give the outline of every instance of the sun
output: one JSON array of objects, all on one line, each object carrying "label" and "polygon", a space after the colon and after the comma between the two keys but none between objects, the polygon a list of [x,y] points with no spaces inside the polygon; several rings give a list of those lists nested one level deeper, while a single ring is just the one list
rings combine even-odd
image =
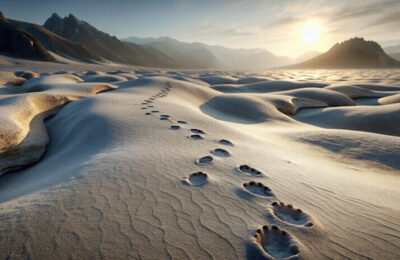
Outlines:
[{"label": "sun", "polygon": [[302,28],[300,34],[301,32],[302,42],[305,44],[312,44],[318,41],[320,38],[322,31],[321,27],[320,26],[317,21],[313,20],[306,22]]}]

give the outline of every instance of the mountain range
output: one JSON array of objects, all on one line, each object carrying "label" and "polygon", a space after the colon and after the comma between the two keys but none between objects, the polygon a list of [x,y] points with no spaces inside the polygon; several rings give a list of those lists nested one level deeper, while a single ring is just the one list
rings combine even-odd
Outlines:
[{"label": "mountain range", "polygon": [[[182,42],[168,37],[150,38],[129,37],[121,40],[97,29],[88,23],[79,19],[72,15],[62,18],[56,13],[46,20],[43,26],[31,23],[9,19],[5,18],[0,11],[0,52],[13,57],[50,61],[57,61],[59,57],[91,63],[114,63],[163,68],[188,69],[216,69],[239,70],[261,70],[276,67],[307,68],[374,68],[397,67],[399,62],[391,57],[400,58],[400,46],[387,47],[384,51],[377,43],[357,38],[335,45],[327,53],[308,52],[295,59],[283,56],[277,56],[265,49],[233,49],[220,46],[215,46],[197,42],[191,43]],[[392,57],[387,56],[386,50]]]},{"label": "mountain range", "polygon": [[[209,45],[202,43],[189,43],[178,41],[169,37],[149,38],[130,37],[123,39],[123,41],[136,43],[145,46],[151,46],[165,53],[169,53],[173,57],[184,57],[186,52],[191,57],[187,57],[187,60],[198,60],[197,53],[201,53],[202,61],[207,64],[210,64],[214,67],[233,70],[254,70],[267,69],[273,67],[281,66],[294,63],[293,59],[284,56],[280,57],[273,54],[265,49],[234,49],[218,46]],[[188,53],[187,50],[191,50]]]}]

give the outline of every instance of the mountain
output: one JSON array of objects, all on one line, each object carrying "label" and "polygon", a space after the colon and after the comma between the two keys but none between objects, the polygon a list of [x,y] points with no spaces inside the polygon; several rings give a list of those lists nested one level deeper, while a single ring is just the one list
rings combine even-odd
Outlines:
[{"label": "mountain", "polygon": [[282,57],[276,56],[267,50],[265,49],[233,49],[220,46],[212,46],[204,44],[204,46],[219,59],[226,69],[239,70],[258,70],[281,66],[289,64],[293,62],[291,58],[287,57]]},{"label": "mountain", "polygon": [[400,62],[387,55],[381,47],[380,45],[372,41],[366,41],[362,38],[354,38],[340,43],[336,43],[329,51],[307,61],[294,65],[288,67],[293,68],[339,68],[337,69],[346,68],[385,68],[400,67]]},{"label": "mountain", "polygon": [[385,46],[384,51],[390,55],[391,54],[393,54],[400,53],[400,45],[395,45],[397,46],[392,46],[386,47]]},{"label": "mountain", "polygon": [[28,32],[38,40],[46,49],[59,55],[65,57],[83,61],[88,62],[103,62],[105,61],[102,57],[91,51],[86,48],[82,45],[59,36],[51,32],[42,26],[30,23],[19,21],[9,20],[11,24],[23,29]]},{"label": "mountain", "polygon": [[28,32],[22,28],[12,23],[5,18],[0,11],[0,52],[19,58],[39,60],[50,61],[55,61],[55,59],[35,37]]},{"label": "mountain", "polygon": [[306,52],[296,58],[293,63],[301,63],[308,60],[313,58],[321,54],[320,52],[314,51],[310,51]]},{"label": "mountain", "polygon": [[58,15],[54,13],[44,24],[44,27],[50,31],[58,35],[71,41],[76,42],[100,56],[108,60],[120,63],[145,66],[164,67],[177,67],[177,62],[159,51],[155,49],[135,44],[125,44],[115,37],[98,30],[87,22],[79,20],[71,14],[67,17],[62,18]]},{"label": "mountain", "polygon": [[400,52],[399,53],[395,53],[389,55],[395,59],[400,61]]},{"label": "mountain", "polygon": [[141,37],[132,36],[127,38],[122,39],[123,41],[128,42],[135,43],[141,45],[145,45],[152,42],[156,42],[159,38],[160,39],[165,37],[156,38],[154,37],[141,38]]},{"label": "mountain", "polygon": [[156,49],[174,60],[178,62],[181,67],[190,69],[193,68],[205,69],[210,68],[220,68],[221,66],[219,62],[213,54],[200,44],[196,43],[187,43],[178,41],[174,39],[168,37],[152,38],[146,38],[130,37],[122,40],[127,42],[131,42]]},{"label": "mountain", "polygon": [[279,57],[264,49],[233,49],[220,46],[213,46],[202,43],[187,43],[166,37],[154,38],[148,38],[131,37],[123,39],[124,41],[131,42],[145,46],[150,46],[155,48],[167,55],[178,59],[187,61],[186,67],[190,63],[210,68],[219,68],[235,70],[254,70],[267,69],[273,67],[281,66],[293,63],[292,59],[288,57]]}]

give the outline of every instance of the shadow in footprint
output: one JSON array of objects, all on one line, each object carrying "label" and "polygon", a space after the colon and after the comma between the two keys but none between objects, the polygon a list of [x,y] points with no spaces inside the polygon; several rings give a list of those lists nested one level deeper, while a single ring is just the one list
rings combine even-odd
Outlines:
[{"label": "shadow in footprint", "polygon": [[191,132],[198,134],[205,134],[205,132],[199,129],[190,129]]},{"label": "shadow in footprint", "polygon": [[241,165],[238,167],[238,171],[246,174],[253,177],[260,177],[262,176],[262,172],[245,164],[246,165]]},{"label": "shadow in footprint", "polygon": [[218,141],[218,143],[224,145],[229,146],[233,146],[233,143],[225,139],[222,139]]},{"label": "shadow in footprint", "polygon": [[145,113],[145,115],[152,115],[150,114],[152,113],[149,112]]},{"label": "shadow in footprint", "polygon": [[207,183],[208,179],[208,175],[206,173],[202,172],[196,172],[191,174],[187,177],[184,177],[182,181],[183,184],[186,184],[194,186],[201,186]]},{"label": "shadow in footprint", "polygon": [[177,120],[177,123],[182,124],[187,124],[187,122],[179,120],[178,122]]},{"label": "shadow in footprint", "polygon": [[284,203],[280,202],[273,202],[272,204],[273,208],[273,212],[276,217],[281,220],[288,223],[299,226],[311,227],[313,224],[310,220],[309,216],[306,214],[300,209],[296,209],[291,205],[290,204],[286,205]]},{"label": "shadow in footprint", "polygon": [[244,182],[243,186],[245,189],[251,193],[261,196],[265,197],[269,197],[273,196],[271,189],[260,182],[256,182],[253,181],[245,183]]},{"label": "shadow in footprint", "polygon": [[203,156],[205,157],[201,157],[201,158],[196,160],[196,163],[199,165],[204,165],[209,164],[213,161],[213,157],[211,156]]},{"label": "shadow in footprint", "polygon": [[201,140],[204,138],[202,136],[195,134],[196,135],[192,135],[191,134],[190,139],[195,140]]},{"label": "shadow in footprint", "polygon": [[173,130],[179,130],[180,128],[180,126],[174,125],[170,126],[170,129]]},{"label": "shadow in footprint", "polygon": [[220,157],[229,157],[230,155],[231,154],[227,151],[223,149],[219,148],[216,149],[210,152],[214,155]]},{"label": "shadow in footprint", "polygon": [[274,225],[269,228],[266,224],[260,229],[258,229],[255,235],[255,242],[268,254],[274,258],[281,259],[285,259],[299,255],[299,249],[297,245],[291,236],[285,231],[280,229]]}]

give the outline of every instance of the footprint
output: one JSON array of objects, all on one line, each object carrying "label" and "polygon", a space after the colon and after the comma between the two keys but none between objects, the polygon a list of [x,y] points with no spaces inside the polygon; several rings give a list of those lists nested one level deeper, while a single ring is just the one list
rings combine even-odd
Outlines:
[{"label": "footprint", "polygon": [[169,118],[165,117],[161,117],[160,120],[169,120]]},{"label": "footprint", "polygon": [[180,126],[174,125],[170,126],[170,129],[173,130],[179,130],[180,128]]},{"label": "footprint", "polygon": [[140,109],[144,109],[142,110],[147,109],[147,107],[143,107]]},{"label": "footprint", "polygon": [[190,129],[191,132],[198,134],[205,134],[205,132],[199,129]]},{"label": "footprint", "polygon": [[153,110],[150,112],[155,113],[159,113],[159,111],[157,110]]},{"label": "footprint", "polygon": [[218,148],[210,152],[214,155],[220,157],[229,157],[230,155],[231,154],[227,151],[221,148]]},{"label": "footprint", "polygon": [[238,168],[239,171],[249,175],[252,176],[261,176],[262,174],[262,172],[261,172],[256,169],[249,166],[245,164],[246,165],[240,165]]},{"label": "footprint", "polygon": [[189,177],[184,177],[182,181],[187,184],[195,186],[200,186],[205,184],[206,182],[207,184],[208,176],[206,173],[202,172],[196,172],[191,174],[190,173]]},{"label": "footprint", "polygon": [[187,124],[187,122],[183,121],[179,120],[181,121],[177,121],[177,123],[182,124]]},{"label": "footprint", "polygon": [[273,196],[271,189],[260,182],[259,182],[249,181],[251,182],[244,183],[243,186],[246,190],[257,195],[267,197]]},{"label": "footprint", "polygon": [[233,143],[225,139],[222,139],[218,141],[218,143],[224,145],[229,146],[233,146]]},{"label": "footprint", "polygon": [[145,115],[152,115],[150,114],[152,113],[149,112],[145,113]]},{"label": "footprint", "polygon": [[169,118],[170,116],[165,114],[161,114],[160,117]]},{"label": "footprint", "polygon": [[274,215],[281,220],[289,223],[295,225],[309,227],[313,226],[313,223],[310,222],[309,219],[308,215],[304,213],[301,209],[296,209],[291,205],[290,204],[286,205],[284,203],[280,202],[274,202],[272,203]]},{"label": "footprint", "polygon": [[193,140],[201,140],[204,138],[202,136],[195,134],[196,135],[192,135],[189,137]]},{"label": "footprint", "polygon": [[151,108],[155,107],[153,105],[148,105],[147,107]]},{"label": "footprint", "polygon": [[291,236],[285,231],[280,229],[274,225],[270,228],[265,224],[260,230],[259,228],[254,236],[257,244],[263,248],[268,254],[274,258],[279,259],[286,259],[294,256],[299,255],[299,250],[297,245]]},{"label": "footprint", "polygon": [[200,165],[205,165],[211,163],[213,161],[213,157],[211,156],[205,156],[201,158],[196,160],[196,163]]}]

